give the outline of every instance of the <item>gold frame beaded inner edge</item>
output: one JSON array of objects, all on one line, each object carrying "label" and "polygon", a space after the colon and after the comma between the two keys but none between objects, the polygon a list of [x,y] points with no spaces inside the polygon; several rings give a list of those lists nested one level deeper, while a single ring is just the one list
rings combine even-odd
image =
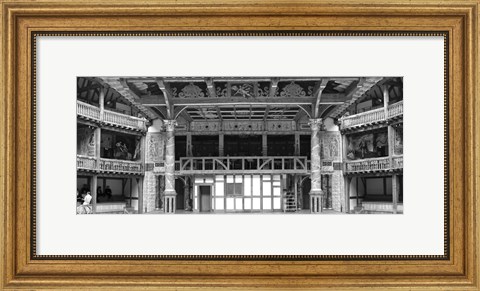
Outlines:
[{"label": "gold frame beaded inner edge", "polygon": [[[450,260],[450,234],[449,171],[449,114],[448,110],[449,106],[449,31],[404,32],[400,31],[387,32],[383,31],[298,31],[293,32],[279,31],[220,31],[156,32],[54,32],[31,31],[31,74],[32,78],[31,115],[31,139],[32,143],[31,152],[31,204],[30,255],[33,260],[96,260],[100,259],[115,260],[149,260],[153,259],[164,260],[218,260],[285,261],[289,260],[308,261],[363,260]],[[214,36],[235,37],[253,36],[258,37],[300,36],[323,37],[349,37],[364,36],[387,37],[393,36],[420,37],[442,36],[444,41],[444,188],[444,255],[438,255],[38,255],[36,249],[37,245],[36,202],[37,191],[36,184],[36,166],[37,162],[36,151],[36,143],[37,127],[36,123],[37,77],[36,67],[37,63],[37,37],[43,36],[68,37],[143,37],[147,36],[168,37],[188,37],[199,36],[210,37]]]}]

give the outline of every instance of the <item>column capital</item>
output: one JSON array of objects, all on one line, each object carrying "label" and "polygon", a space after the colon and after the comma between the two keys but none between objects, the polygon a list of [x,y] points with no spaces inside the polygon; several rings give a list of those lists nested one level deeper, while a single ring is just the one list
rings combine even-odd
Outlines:
[{"label": "column capital", "polygon": [[323,125],[323,120],[320,118],[317,118],[313,119],[309,119],[309,123],[308,123],[310,126],[312,130],[320,130],[321,128],[322,123]]},{"label": "column capital", "polygon": [[163,123],[164,123],[163,126],[165,126],[166,131],[169,132],[173,132],[175,129],[176,124],[177,126],[177,121],[175,120],[164,120]]}]

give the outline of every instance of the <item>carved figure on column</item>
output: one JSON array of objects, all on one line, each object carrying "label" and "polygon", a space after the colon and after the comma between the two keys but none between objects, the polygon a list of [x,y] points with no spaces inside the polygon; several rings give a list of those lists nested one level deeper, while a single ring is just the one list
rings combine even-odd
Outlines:
[{"label": "carved figure on column", "polygon": [[175,202],[176,196],[174,171],[175,173],[175,127],[178,123],[174,120],[165,120],[164,122],[166,130],[166,142],[165,165],[165,177],[164,206],[165,212],[170,213],[175,213]]},{"label": "carved figure on column", "polygon": [[319,117],[316,119],[310,119],[309,124],[311,128],[311,189],[310,193],[311,207],[311,213],[320,213],[322,210],[322,198],[323,192],[321,188],[321,161],[320,156],[321,152],[320,145],[320,132],[322,121]]}]

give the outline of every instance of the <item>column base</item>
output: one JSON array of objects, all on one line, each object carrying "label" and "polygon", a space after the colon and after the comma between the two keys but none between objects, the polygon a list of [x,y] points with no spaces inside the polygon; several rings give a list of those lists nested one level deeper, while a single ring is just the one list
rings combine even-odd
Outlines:
[{"label": "column base", "polygon": [[167,213],[175,213],[176,203],[176,197],[177,193],[173,190],[174,191],[170,191],[166,190],[164,193],[164,199],[163,203],[164,207],[164,212]]},{"label": "column base", "polygon": [[311,213],[316,213],[314,214],[321,213],[322,211],[323,205],[322,200],[323,202],[323,196],[324,194],[322,190],[313,190],[309,192],[310,198],[310,207]]}]

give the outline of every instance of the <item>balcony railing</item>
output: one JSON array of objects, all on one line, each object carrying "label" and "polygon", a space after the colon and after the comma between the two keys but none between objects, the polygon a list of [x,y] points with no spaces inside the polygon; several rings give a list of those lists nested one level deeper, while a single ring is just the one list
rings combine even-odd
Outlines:
[{"label": "balcony railing", "polygon": [[142,130],[146,130],[145,119],[143,119],[118,113],[106,110],[104,112],[104,121],[108,123],[123,125],[124,126],[138,129]]},{"label": "balcony railing", "polygon": [[94,157],[89,156],[77,155],[77,167],[78,169],[89,170],[95,170],[97,166],[96,158]]},{"label": "balcony railing", "polygon": [[176,171],[182,174],[223,173],[230,172],[241,172],[270,173],[274,172],[289,173],[308,173],[309,165],[306,157],[292,157],[288,156],[278,157],[250,156],[248,157],[192,157],[180,158],[180,161],[176,165]]},{"label": "balcony railing", "polygon": [[392,118],[398,116],[403,115],[403,100],[388,106],[388,118]]},{"label": "balcony railing", "polygon": [[106,159],[100,158],[97,164],[97,159],[94,157],[79,155],[77,155],[77,169],[90,171],[107,172],[111,172],[130,173],[139,174],[143,173],[143,167],[141,162],[128,161],[122,160]]},{"label": "balcony railing", "polygon": [[99,169],[102,171],[124,172],[128,172],[141,173],[142,171],[142,164],[139,162],[120,160],[104,159],[100,159],[99,165]]},{"label": "balcony railing", "polygon": [[77,102],[77,114],[91,119],[100,120],[100,110],[99,108],[89,104],[78,101]]},{"label": "balcony railing", "polygon": [[121,126],[137,130],[146,131],[146,119],[140,118],[119,113],[107,110],[104,110],[102,117],[101,115],[100,108],[77,100],[77,114],[84,117],[98,121],[102,121],[116,126]]},{"label": "balcony railing", "polygon": [[393,165],[390,164],[390,158],[388,157],[377,158],[346,162],[346,171],[351,173],[356,172],[377,172],[393,170],[403,169],[403,156],[396,156],[398,157],[393,157],[392,162]]},{"label": "balcony railing", "polygon": [[[345,117],[341,119],[341,130],[361,125],[367,124],[384,121],[386,120],[385,116],[385,112],[384,108],[379,108],[372,110],[353,115]],[[388,118],[393,118],[399,116],[403,114],[403,101],[401,101],[388,106],[387,115]]]}]

